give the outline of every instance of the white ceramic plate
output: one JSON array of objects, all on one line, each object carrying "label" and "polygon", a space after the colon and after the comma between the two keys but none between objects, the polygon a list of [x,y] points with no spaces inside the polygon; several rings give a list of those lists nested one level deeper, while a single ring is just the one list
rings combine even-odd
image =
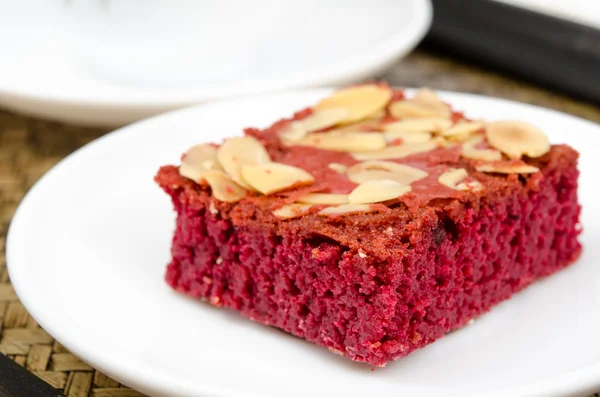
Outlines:
[{"label": "white ceramic plate", "polygon": [[197,106],[136,123],[89,144],[57,165],[31,189],[16,212],[8,236],[7,257],[11,279],[20,299],[36,320],[54,337],[93,366],[124,383],[152,395],[232,397],[368,396],[545,396],[585,395],[600,389],[600,265],[600,214],[597,173],[600,168],[600,128],[595,124],[563,114],[523,104],[465,94],[444,93],[442,97],[474,117],[530,120],[546,131],[553,142],[568,142],[581,152],[581,196],[585,232],[582,237],[585,249],[579,263],[533,286],[504,303],[469,326],[385,368],[372,371],[369,366],[357,364],[294,337],[250,321],[233,312],[218,309],[175,293],[162,281],[175,222],[169,199],[151,180],[160,164],[177,163],[181,153],[192,144],[236,135],[245,126],[263,126],[328,94],[327,90],[312,90]]},{"label": "white ceramic plate", "polygon": [[45,0],[21,0],[0,4],[0,106],[38,116],[69,122],[93,125],[119,126],[166,111],[201,102],[262,92],[271,92],[284,89],[342,85],[374,76],[388,68],[415,46],[427,31],[431,18],[431,6],[429,0],[307,0],[286,2],[288,9],[284,18],[272,21],[278,25],[277,33],[257,44],[256,59],[248,60],[254,66],[239,64],[245,71],[236,78],[229,73],[212,83],[157,87],[121,84],[98,75],[84,65],[73,52],[72,39],[78,32],[65,33],[59,6],[68,2],[49,2]]}]

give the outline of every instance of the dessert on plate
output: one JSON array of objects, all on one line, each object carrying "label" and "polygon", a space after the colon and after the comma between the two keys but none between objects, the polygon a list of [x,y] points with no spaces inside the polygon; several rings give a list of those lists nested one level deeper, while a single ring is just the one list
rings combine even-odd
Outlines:
[{"label": "dessert on plate", "polygon": [[351,359],[380,367],[432,342],[467,323],[530,284],[573,263],[580,256],[577,151],[565,145],[551,145],[543,132],[528,121],[472,121],[426,88],[411,96],[380,82],[341,89],[317,103],[264,129],[246,128],[244,136],[228,139],[221,144],[201,143],[187,150],[179,165],[162,166],[155,179],[172,200],[177,216],[166,280],[176,291],[234,310],[255,321],[277,327]]}]

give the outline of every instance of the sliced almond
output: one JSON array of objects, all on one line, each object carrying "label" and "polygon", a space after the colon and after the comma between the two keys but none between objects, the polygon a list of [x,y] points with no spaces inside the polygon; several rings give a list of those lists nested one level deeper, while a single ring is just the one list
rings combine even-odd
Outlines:
[{"label": "sliced almond", "polygon": [[408,143],[394,146],[390,146],[378,151],[353,153],[352,157],[357,160],[361,161],[366,160],[374,160],[397,159],[403,158],[412,155],[427,152],[436,149],[440,143],[434,140],[420,143]]},{"label": "sliced almond", "polygon": [[372,84],[347,88],[337,91],[331,96],[320,101],[314,108],[318,110],[322,110],[332,108],[344,108],[348,110],[349,114],[343,121],[347,123],[362,120],[377,113],[384,108],[392,97],[392,90],[388,87]]},{"label": "sliced almond", "polygon": [[401,139],[403,143],[413,143],[426,142],[432,139],[432,134],[429,132],[418,132],[396,131],[388,131],[383,134],[387,142],[393,142],[399,139]]},{"label": "sliced almond", "polygon": [[290,219],[299,217],[307,213],[313,205],[304,204],[300,204],[294,203],[282,207],[272,212],[277,218],[284,219]]},{"label": "sliced almond", "polygon": [[484,136],[479,134],[475,135],[472,135],[465,139],[461,151],[461,156],[468,159],[484,161],[498,161],[502,159],[502,154],[498,151],[494,149],[479,149],[474,146],[484,141]]},{"label": "sliced almond", "polygon": [[428,118],[407,119],[382,125],[383,131],[414,132],[440,132],[449,128],[452,126],[452,122],[449,118],[432,117]]},{"label": "sliced almond", "polygon": [[211,170],[204,173],[203,177],[212,189],[212,196],[218,200],[226,202],[236,202],[246,196],[247,191],[237,184],[228,176],[223,171]]},{"label": "sliced almond", "polygon": [[243,165],[241,169],[241,174],[244,180],[253,188],[266,195],[267,195],[298,185],[311,184],[314,180],[313,176],[303,169],[281,163],[271,162],[271,163],[251,165]]},{"label": "sliced almond", "polygon": [[478,191],[482,189],[481,183],[477,181],[473,181],[465,183],[458,183],[467,177],[469,175],[465,169],[450,169],[441,175],[438,179],[439,183],[452,189],[457,190],[467,190]]},{"label": "sliced almond", "polygon": [[474,134],[476,135],[471,135],[467,137],[463,140],[464,145],[468,145],[474,148],[478,144],[484,142],[485,138],[486,137],[482,134]]},{"label": "sliced almond", "polygon": [[350,113],[346,108],[340,107],[334,107],[317,110],[312,114],[301,121],[306,130],[310,132],[316,131],[333,126],[346,119]]},{"label": "sliced almond", "polygon": [[373,118],[371,117],[367,119],[356,123],[346,124],[342,126],[338,126],[328,131],[333,132],[355,132],[374,131],[378,129],[382,118]]},{"label": "sliced almond", "polygon": [[387,114],[385,108],[381,108],[381,109],[376,112],[375,112],[368,117],[369,118],[364,121],[370,120],[373,121],[381,121]]},{"label": "sliced almond", "polygon": [[253,137],[245,136],[247,137],[237,137],[226,140],[223,144],[217,151],[217,157],[221,166],[232,179],[241,186],[246,188],[250,188],[249,184],[241,177],[241,168],[245,165],[253,165],[269,163],[271,160],[269,154],[261,143]]},{"label": "sliced almond", "polygon": [[389,107],[389,112],[394,118],[401,119],[424,118],[438,116],[437,112],[422,106],[416,103],[409,100],[403,100],[401,101],[396,101],[391,103]]},{"label": "sliced almond", "polygon": [[468,140],[468,139],[470,135],[468,134],[464,134],[462,135],[456,135],[444,137],[442,138],[445,138],[447,142],[450,142],[454,144],[458,144]]},{"label": "sliced almond", "polygon": [[476,132],[485,127],[485,123],[478,121],[462,121],[444,130],[441,135],[445,137],[460,136],[467,136]]},{"label": "sliced almond", "polygon": [[392,102],[389,107],[389,112],[393,117],[403,119],[439,117],[444,118],[450,118],[452,113],[448,105],[441,101],[432,90],[425,88],[418,91],[416,95],[412,99],[400,101]]},{"label": "sliced almond", "polygon": [[419,102],[442,102],[436,92],[431,89],[427,87],[422,87],[417,91],[412,99]]},{"label": "sliced almond", "polygon": [[541,171],[537,167],[525,164],[511,164],[491,163],[489,164],[481,164],[475,167],[477,171],[482,172],[489,173],[512,174],[522,174],[535,173]]},{"label": "sliced almond", "polygon": [[382,149],[386,146],[386,142],[382,133],[372,132],[337,132],[336,131],[321,133],[314,133],[307,136],[294,144],[305,146],[312,146],[321,149],[345,152],[368,151],[376,151]]},{"label": "sliced almond", "polygon": [[443,148],[452,148],[458,145],[459,143],[453,140],[445,140],[438,142],[439,146]]},{"label": "sliced almond", "polygon": [[329,108],[321,110],[317,110],[309,116],[301,120],[292,122],[281,132],[280,136],[283,140],[292,141],[296,141],[305,137],[308,133],[324,129],[332,126],[344,120],[349,115],[349,111],[344,108]]},{"label": "sliced almond", "polygon": [[477,149],[470,146],[464,145],[461,151],[461,156],[465,158],[473,160],[488,161],[498,161],[502,159],[502,155],[499,151],[492,149]]},{"label": "sliced almond", "polygon": [[369,181],[362,183],[351,192],[348,197],[351,204],[364,204],[377,203],[397,198],[411,191],[410,185],[403,184],[392,180],[377,180],[375,181]]},{"label": "sliced almond", "polygon": [[374,160],[359,163],[349,168],[347,172],[349,179],[353,182],[359,184],[369,181],[380,180],[391,180],[407,185],[424,178],[429,175],[426,171],[406,165],[388,161],[378,161]]},{"label": "sliced almond", "polygon": [[328,216],[333,216],[346,214],[357,213],[363,212],[364,213],[374,212],[375,210],[370,205],[366,204],[344,204],[336,206],[328,207],[320,211],[317,215]]},{"label": "sliced almond", "polygon": [[468,172],[464,169],[460,168],[461,169],[451,169],[441,174],[438,180],[439,183],[449,188],[457,190],[457,184],[468,176]]},{"label": "sliced almond", "polygon": [[281,132],[279,136],[282,140],[287,141],[296,141],[301,139],[305,137],[309,132],[305,127],[300,121],[293,121],[286,126]]},{"label": "sliced almond", "polygon": [[524,155],[535,158],[546,154],[550,149],[550,144],[545,134],[538,128],[528,123],[517,121],[500,121],[489,124],[486,129],[486,136],[490,145],[514,159],[518,159]]},{"label": "sliced almond", "polygon": [[179,170],[180,175],[195,181],[198,183],[202,178],[205,171],[212,170],[222,170],[217,160],[217,148],[207,144],[199,144],[201,145],[196,145],[190,148],[183,156]]},{"label": "sliced almond", "polygon": [[339,173],[345,173],[348,168],[348,167],[343,164],[337,163],[330,163],[327,167]]},{"label": "sliced almond", "polygon": [[297,199],[298,203],[312,204],[316,205],[321,204],[327,204],[331,205],[338,204],[345,204],[349,203],[347,194],[340,194],[318,193],[310,193]]}]

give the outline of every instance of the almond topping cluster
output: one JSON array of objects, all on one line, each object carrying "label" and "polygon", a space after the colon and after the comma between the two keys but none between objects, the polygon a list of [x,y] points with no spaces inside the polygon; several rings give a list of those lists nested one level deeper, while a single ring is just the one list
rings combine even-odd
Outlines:
[{"label": "almond topping cluster", "polygon": [[255,191],[267,195],[293,187],[309,184],[314,181],[314,177],[303,169],[284,164],[273,162],[263,145],[256,138],[248,137],[232,138],[224,142],[218,149],[210,145],[198,145],[193,147],[184,155],[179,171],[181,175],[198,183],[204,182],[211,187],[213,196],[218,200],[226,202],[236,202],[245,197],[248,191]]},{"label": "almond topping cluster", "polygon": [[[453,113],[451,108],[429,89],[421,89],[412,98],[393,100],[393,90],[384,85],[368,84],[339,90],[315,105],[311,114],[302,119],[289,122],[278,133],[283,144],[289,146],[306,146],[324,150],[348,153],[358,163],[350,166],[339,163],[329,163],[329,169],[344,176],[357,185],[349,194],[309,193],[297,199],[295,203],[276,209],[272,214],[281,219],[290,219],[306,215],[316,205],[328,207],[319,210],[317,215],[330,216],[360,212],[373,212],[373,204],[396,200],[412,190],[411,184],[429,176],[426,170],[396,162],[406,157],[429,152],[441,148],[460,146],[460,156],[473,161],[476,172],[503,174],[523,174],[539,172],[538,168],[517,159],[543,157],[550,149],[550,144],[542,131],[527,123],[514,121],[500,121],[488,123],[478,120],[468,120]],[[179,171],[182,176],[210,186],[215,199],[226,202],[237,202],[251,192],[268,195],[315,182],[313,175],[303,169],[285,164],[273,162],[264,146],[255,138],[247,136],[228,139],[219,147],[208,145],[197,145],[189,149],[182,159]],[[480,191],[484,186],[472,178],[464,168],[452,168],[439,175],[436,182],[451,189],[462,191]]]},{"label": "almond topping cluster", "polygon": [[[281,135],[282,140],[289,145],[312,146],[321,149],[348,152],[357,160],[392,160],[430,151],[440,147],[450,147],[459,143],[463,146],[461,155],[465,158],[485,162],[499,162],[504,154],[510,159],[520,159],[524,156],[532,158],[540,157],[549,151],[550,145],[545,135],[537,128],[524,122],[502,121],[488,123],[478,120],[454,119],[451,109],[432,91],[426,88],[419,90],[412,98],[392,101],[392,90],[386,86],[372,84],[348,88],[338,91],[315,106],[313,114],[303,120],[291,123]],[[384,122],[381,113],[386,111],[395,120]],[[485,140],[491,148],[478,148],[477,145]]]}]

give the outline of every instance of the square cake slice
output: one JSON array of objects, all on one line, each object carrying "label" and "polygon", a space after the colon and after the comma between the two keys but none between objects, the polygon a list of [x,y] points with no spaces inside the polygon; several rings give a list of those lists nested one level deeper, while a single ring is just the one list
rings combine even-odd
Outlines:
[{"label": "square cake slice", "polygon": [[527,122],[469,120],[430,90],[424,88],[409,98],[384,84],[367,84],[340,90],[320,102],[264,129],[246,129],[244,137],[230,138],[220,145],[200,144],[187,150],[179,165],[162,166],[155,179],[172,200],[177,216],[171,260],[166,273],[166,282],[177,291],[241,313],[252,320],[282,329],[356,361],[382,366],[431,343],[472,320],[530,284],[574,262],[580,254],[577,152],[567,145],[551,145],[542,131]]}]

